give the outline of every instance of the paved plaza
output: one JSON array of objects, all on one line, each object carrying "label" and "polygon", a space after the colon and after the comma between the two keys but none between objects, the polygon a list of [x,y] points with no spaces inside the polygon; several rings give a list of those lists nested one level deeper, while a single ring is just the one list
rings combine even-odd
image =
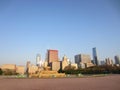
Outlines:
[{"label": "paved plaza", "polygon": [[96,77],[80,78],[62,78],[46,79],[27,79],[29,78],[25,79],[10,79],[0,78],[0,90],[120,90],[120,75],[109,75],[111,76],[100,77]]}]

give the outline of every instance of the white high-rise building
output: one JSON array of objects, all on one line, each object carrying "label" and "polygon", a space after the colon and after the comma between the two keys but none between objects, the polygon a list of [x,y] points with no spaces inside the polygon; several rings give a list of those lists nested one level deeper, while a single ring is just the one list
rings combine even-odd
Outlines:
[{"label": "white high-rise building", "polygon": [[40,54],[37,54],[36,59],[36,64],[37,66],[41,66],[41,61],[42,63],[41,58]]}]

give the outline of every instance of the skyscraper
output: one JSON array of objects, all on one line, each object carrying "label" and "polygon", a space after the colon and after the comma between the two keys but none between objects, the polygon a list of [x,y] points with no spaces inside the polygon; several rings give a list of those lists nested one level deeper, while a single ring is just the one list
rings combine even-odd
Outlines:
[{"label": "skyscraper", "polygon": [[43,65],[43,60],[42,62],[40,54],[37,54],[36,59],[36,65],[40,67],[44,66]]},{"label": "skyscraper", "polygon": [[36,65],[39,66],[40,66],[41,62],[41,58],[40,54],[37,54],[36,59]]},{"label": "skyscraper", "polygon": [[93,60],[95,65],[99,65],[99,60],[98,59],[96,47],[94,48],[93,49]]},{"label": "skyscraper", "polygon": [[49,64],[53,62],[58,62],[59,61],[58,58],[58,50],[48,50],[47,52],[48,56],[47,54],[48,64]]},{"label": "skyscraper", "polygon": [[62,70],[64,70],[70,63],[68,58],[66,58],[68,57],[64,55],[62,62]]},{"label": "skyscraper", "polygon": [[83,68],[84,67],[89,67],[94,65],[91,63],[91,59],[90,55],[82,54],[77,54],[79,55],[75,55],[75,62],[78,66],[79,67]]},{"label": "skyscraper", "polygon": [[75,55],[75,63],[79,63],[80,65],[80,61],[82,63],[91,63],[91,60],[90,55],[82,54],[77,54],[79,55]]},{"label": "skyscraper", "polygon": [[113,65],[113,60],[109,58],[106,58],[105,61],[106,61],[106,65]]},{"label": "skyscraper", "polygon": [[115,64],[120,64],[120,57],[118,55],[114,57],[115,59]]}]

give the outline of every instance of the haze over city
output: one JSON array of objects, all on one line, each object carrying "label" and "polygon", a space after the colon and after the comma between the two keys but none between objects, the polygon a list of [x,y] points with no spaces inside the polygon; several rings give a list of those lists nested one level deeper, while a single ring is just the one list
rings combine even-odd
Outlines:
[{"label": "haze over city", "polygon": [[44,60],[46,55],[47,49],[55,49],[59,50],[59,58],[61,59],[64,54],[74,62],[74,56],[81,53],[90,54],[92,59],[92,48],[96,46],[98,53],[98,57],[102,60],[107,57],[114,58],[115,55],[120,55],[120,20],[120,1],[118,0],[63,0],[10,0],[0,0],[0,64],[13,63],[21,65],[25,65],[27,60],[29,60],[33,63],[35,63],[36,55],[37,53],[41,54],[42,60]]}]

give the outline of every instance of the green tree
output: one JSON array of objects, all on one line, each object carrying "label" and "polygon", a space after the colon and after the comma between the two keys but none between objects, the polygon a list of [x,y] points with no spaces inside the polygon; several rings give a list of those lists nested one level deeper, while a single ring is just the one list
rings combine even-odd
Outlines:
[{"label": "green tree", "polygon": [[0,75],[4,74],[3,73],[2,69],[0,67]]},{"label": "green tree", "polygon": [[16,74],[15,70],[14,70],[7,69],[3,71],[3,74],[6,75],[16,75]]}]

